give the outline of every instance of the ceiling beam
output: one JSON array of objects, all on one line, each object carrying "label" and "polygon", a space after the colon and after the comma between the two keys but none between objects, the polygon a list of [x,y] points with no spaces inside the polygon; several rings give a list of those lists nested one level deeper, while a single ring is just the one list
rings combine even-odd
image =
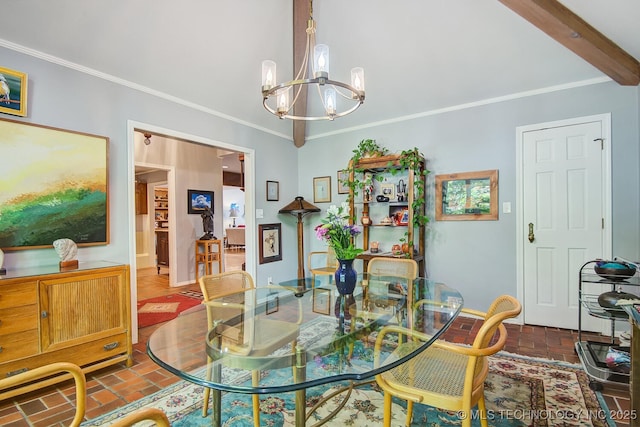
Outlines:
[{"label": "ceiling beam", "polygon": [[560,43],[578,55],[621,85],[640,85],[640,63],[633,57],[569,9],[556,0],[498,0],[502,3]]},{"label": "ceiling beam", "polygon": [[[306,46],[306,31],[310,14],[310,2],[305,0],[292,0],[293,4],[293,69],[294,75],[300,68],[305,54]],[[297,100],[293,106],[293,114],[297,116],[305,116],[307,111],[307,85],[299,85],[300,92]],[[300,147],[304,145],[306,136],[306,121],[302,120],[293,120],[293,138],[295,147]]]}]

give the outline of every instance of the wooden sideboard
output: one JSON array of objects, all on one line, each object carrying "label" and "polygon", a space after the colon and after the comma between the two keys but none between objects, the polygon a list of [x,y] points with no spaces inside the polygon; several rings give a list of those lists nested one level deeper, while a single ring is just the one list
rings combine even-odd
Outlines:
[{"label": "wooden sideboard", "polygon": [[[132,347],[129,266],[105,262],[81,262],[78,269],[62,272],[57,265],[10,271],[0,277],[0,379],[54,362],[65,361],[80,365],[85,373],[122,362],[132,366]],[[9,397],[69,378],[65,375],[52,378],[45,383],[0,391],[0,400]]]}]

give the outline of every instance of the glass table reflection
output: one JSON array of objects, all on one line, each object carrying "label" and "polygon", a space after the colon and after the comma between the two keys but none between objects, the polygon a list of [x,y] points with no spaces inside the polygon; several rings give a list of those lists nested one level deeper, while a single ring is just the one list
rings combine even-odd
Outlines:
[{"label": "glass table reflection", "polygon": [[[294,280],[279,286],[266,286],[227,295],[204,304],[204,309],[184,314],[158,328],[149,338],[146,351],[154,362],[182,379],[213,389],[212,424],[220,426],[220,400],[222,391],[249,394],[266,394],[296,391],[296,425],[304,425],[307,417],[305,405],[305,389],[324,384],[347,381],[355,384],[373,379],[375,375],[406,362],[428,346],[444,332],[458,315],[464,300],[455,289],[422,277],[411,283],[402,278],[360,274],[354,295],[341,296],[331,284],[290,287],[287,283],[301,283]],[[403,357],[375,367],[373,357],[359,357],[360,352],[372,352],[378,330],[387,325],[398,325],[427,334],[433,338]],[[277,340],[280,335],[284,339],[274,348],[267,348],[263,343]],[[250,375],[258,369],[262,375]],[[331,363],[321,363],[330,358]]]}]

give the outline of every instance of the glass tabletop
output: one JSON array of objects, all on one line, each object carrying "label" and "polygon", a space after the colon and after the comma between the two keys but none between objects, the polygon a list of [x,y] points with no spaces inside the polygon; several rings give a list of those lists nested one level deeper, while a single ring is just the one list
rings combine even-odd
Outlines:
[{"label": "glass tabletop", "polygon": [[[344,380],[365,380],[405,362],[427,347],[447,329],[460,311],[464,300],[455,289],[422,277],[410,283],[402,278],[359,274],[357,287],[352,295],[342,296],[329,283],[306,289],[284,286],[268,286],[225,295],[204,303],[202,309],[183,314],[159,327],[149,338],[147,349],[150,358],[164,368],[185,380],[218,390],[254,394],[286,392]],[[431,338],[400,359],[373,355],[378,332],[386,325],[395,325],[417,331]],[[393,349],[394,343],[383,343],[382,348]],[[251,376],[254,371],[261,371],[258,378]]]}]

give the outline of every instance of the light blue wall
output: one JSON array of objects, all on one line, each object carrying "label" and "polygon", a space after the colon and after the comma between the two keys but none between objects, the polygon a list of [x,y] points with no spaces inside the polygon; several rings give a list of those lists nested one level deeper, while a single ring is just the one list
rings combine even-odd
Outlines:
[{"label": "light blue wall", "polygon": [[[0,48],[3,65],[29,73],[28,117],[19,120],[110,137],[110,205],[111,245],[79,249],[81,260],[106,260],[129,263],[129,229],[127,137],[127,121],[131,120],[252,149],[256,151],[255,208],[263,210],[264,216],[257,223],[282,223],[283,261],[257,265],[258,282],[270,276],[277,280],[295,276],[297,268],[296,219],[289,215],[279,215],[278,210],[299,195],[313,202],[312,177],[331,175],[333,204],[346,198],[337,194],[336,172],[345,166],[358,142],[364,138],[374,138],[393,152],[416,146],[424,153],[434,174],[499,168],[499,206],[509,200],[515,209],[515,129],[519,126],[611,112],[613,153],[613,254],[640,260],[640,186],[639,182],[640,148],[639,88],[621,87],[614,83],[606,83],[440,114],[309,141],[299,150],[290,141],[209,114],[4,48]],[[500,214],[500,220],[493,222],[431,222],[427,242],[427,269],[430,276],[458,288],[474,307],[486,307],[498,293],[516,294],[516,211],[511,214]],[[13,267],[58,263],[54,249],[8,252],[4,264]],[[313,235],[313,227],[319,222],[321,214],[306,216],[304,242],[306,252],[324,247]],[[266,180],[279,181],[280,198],[279,202],[266,202]],[[430,178],[428,193],[429,216],[433,217],[433,182]],[[255,103],[257,108],[263,108],[254,99],[233,101]],[[326,211],[329,203],[320,203],[319,207]],[[215,88],[202,87],[214,93]]]},{"label": "light blue wall", "polygon": [[[505,202],[512,202],[512,214],[501,214],[499,221],[432,221],[428,227],[427,246],[427,272],[430,277],[459,289],[474,308],[486,307],[500,293],[516,294],[516,163],[516,128],[520,126],[611,112],[612,117],[613,221],[613,254],[636,260],[640,259],[639,164],[640,153],[638,88],[621,87],[613,82],[594,85],[451,112],[309,141],[298,153],[301,193],[306,196],[312,195],[312,180],[314,176],[332,175],[333,188],[332,203],[345,200],[345,195],[338,195],[335,187],[337,170],[345,167],[351,153],[361,139],[371,138],[395,152],[417,146],[426,157],[432,173],[428,182],[428,216],[434,218],[434,194],[433,177],[437,174],[493,169],[499,169],[499,208]],[[312,227],[322,216],[305,224],[309,250],[321,250],[323,244],[313,237]],[[323,203],[319,205],[325,211],[329,204]]]},{"label": "light blue wall", "polygon": [[[129,245],[129,216],[130,209],[128,199],[129,186],[127,148],[127,124],[130,120],[255,150],[256,166],[255,171],[256,207],[264,210],[264,217],[257,222],[272,223],[281,222],[277,212],[290,199],[297,195],[297,151],[292,142],[203,112],[64,67],[0,47],[3,66],[29,73],[28,116],[24,118],[2,115],[6,118],[110,137],[109,152],[110,229],[111,241],[109,245],[79,249],[79,260],[107,260],[124,263],[130,262]],[[58,258],[53,248],[10,252],[5,253],[5,266],[12,268],[57,264]],[[291,270],[284,269],[282,261],[258,266],[258,276],[290,277],[296,273],[295,227],[283,231],[283,237],[290,239],[285,246],[284,259],[291,262]],[[279,180],[281,202],[266,202],[265,180]],[[262,108],[259,101],[252,99],[235,101],[255,103],[257,108]],[[215,95],[214,85],[206,89]],[[11,159],[0,159],[0,164]]]}]

